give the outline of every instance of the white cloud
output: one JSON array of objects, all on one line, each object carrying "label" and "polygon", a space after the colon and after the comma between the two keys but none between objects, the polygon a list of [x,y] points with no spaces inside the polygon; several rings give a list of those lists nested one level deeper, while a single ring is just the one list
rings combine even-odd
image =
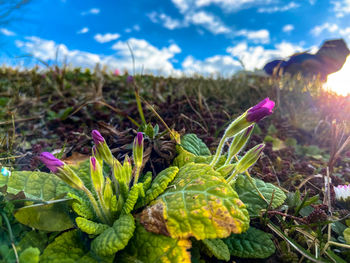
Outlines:
[{"label": "white cloud", "polygon": [[136,65],[145,68],[146,71],[159,71],[164,74],[177,73],[178,71],[174,69],[174,68],[170,60],[173,59],[176,54],[181,52],[181,49],[176,44],[172,44],[168,47],[164,47],[160,49],[152,45],[145,40],[139,39],[131,38],[127,41],[119,41],[112,46],[112,49],[117,50],[116,54],[119,59],[120,63],[118,67],[132,69],[132,63],[130,51],[128,47],[128,43],[129,44],[133,53]]},{"label": "white cloud", "polygon": [[87,27],[83,27],[81,30],[77,31],[77,34],[84,34],[88,32],[89,30],[89,28]]},{"label": "white cloud", "polygon": [[184,73],[189,75],[198,74],[206,75],[206,76],[210,75],[214,75],[227,76],[231,75],[241,68],[240,61],[236,60],[230,56],[224,55],[215,55],[217,56],[210,57],[203,60],[197,60],[191,56],[187,56],[183,62],[182,66]]},{"label": "white cloud", "polygon": [[288,32],[286,33],[293,31],[294,29],[294,25],[290,24],[288,24],[286,25],[282,28],[283,33],[284,32]]},{"label": "white cloud", "polygon": [[0,33],[7,36],[12,36],[16,35],[16,33],[5,28],[0,28]]},{"label": "white cloud", "polygon": [[193,10],[202,8],[211,5],[216,5],[223,9],[225,11],[237,11],[241,9],[243,9],[255,6],[267,5],[271,3],[275,2],[275,0],[172,0],[173,4],[179,9],[180,13],[184,13],[190,10]]},{"label": "white cloud", "polygon": [[266,44],[270,42],[270,36],[269,31],[265,29],[255,31],[245,30],[247,29],[243,29],[238,31],[234,34],[237,36],[243,36],[247,38],[248,40],[252,40],[255,43],[261,43]]},{"label": "white cloud", "polygon": [[204,11],[198,11],[200,12],[190,13],[185,16],[185,21],[195,25],[199,25],[203,27],[209,31],[214,34],[226,34],[231,32],[231,28],[230,30],[220,19],[216,17],[211,14]]},{"label": "white cloud", "polygon": [[276,44],[274,49],[265,49],[262,45],[256,46],[248,46],[247,42],[242,42],[234,46],[227,48],[227,52],[231,54],[232,56],[241,60],[247,70],[252,70],[261,68],[270,60],[276,58],[284,58],[293,54],[296,52],[302,51],[304,49],[300,46],[287,42],[283,41],[282,43]]},{"label": "white cloud", "polygon": [[159,23],[163,25],[163,27],[164,27],[170,30],[183,27],[188,26],[188,24],[184,24],[186,23],[177,19],[174,19],[167,15],[163,13],[152,12],[147,15],[153,23]]},{"label": "white cloud", "polygon": [[137,24],[135,25],[131,28],[126,28],[124,31],[127,33],[129,33],[133,31],[140,31],[140,26]]},{"label": "white cloud", "polygon": [[70,50],[65,44],[58,44],[51,40],[46,40],[33,36],[31,37],[26,37],[25,41],[16,40],[16,46],[24,52],[30,53],[35,57],[49,62],[56,60],[56,52],[58,52],[59,57],[62,61],[65,60],[71,65],[77,67],[90,68],[94,68],[97,63],[104,65],[113,70],[117,68],[121,71],[126,69],[130,72],[133,72],[133,65],[129,50],[126,43],[129,43],[134,53],[137,73],[141,73],[142,68],[145,73],[157,73],[165,75],[169,75],[172,74],[177,75],[181,74],[178,70],[174,69],[173,65],[169,62],[176,54],[181,52],[181,50],[176,44],[172,44],[168,47],[157,48],[149,43],[145,40],[132,38],[125,42],[120,41],[113,45],[113,49],[117,51],[115,55],[106,56],[79,50]]},{"label": "white cloud", "polygon": [[338,1],[332,1],[332,3],[334,6],[334,8],[333,9],[336,14],[337,17],[344,17],[344,15],[346,15],[350,13],[350,0],[340,0]]},{"label": "white cloud", "polygon": [[301,5],[299,4],[294,2],[290,2],[289,4],[282,6],[263,7],[259,8],[258,11],[260,13],[268,13],[283,12],[287,11],[291,9],[297,8]]},{"label": "white cloud", "polygon": [[115,33],[111,34],[113,33],[108,33],[104,34],[96,34],[94,37],[95,40],[100,43],[106,43],[117,39],[121,36],[119,34]]},{"label": "white cloud", "polygon": [[100,9],[98,8],[91,8],[91,9],[87,11],[84,11],[80,14],[84,16],[85,15],[91,15],[89,14],[93,15],[96,15],[100,13]]},{"label": "white cloud", "polygon": [[332,33],[337,31],[339,28],[336,24],[324,23],[324,24],[314,27],[311,31],[312,34],[316,36],[320,35],[323,31],[327,31]]}]

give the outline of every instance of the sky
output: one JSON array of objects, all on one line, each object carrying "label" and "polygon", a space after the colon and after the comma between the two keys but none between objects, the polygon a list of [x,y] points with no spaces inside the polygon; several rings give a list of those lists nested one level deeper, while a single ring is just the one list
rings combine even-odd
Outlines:
[{"label": "sky", "polygon": [[158,75],[175,76],[199,74],[206,76],[216,75],[228,76],[243,69],[250,70],[261,69],[265,63],[275,58],[287,57],[296,52],[308,50],[315,52],[325,39],[342,38],[350,45],[350,0],[296,0],[292,1],[272,0],[138,0],[131,1],[120,0],[33,0],[23,8],[13,13],[9,23],[0,24],[0,63],[13,66],[30,67],[37,64],[43,66],[40,60],[52,65],[65,63],[73,67],[92,68],[98,63],[113,71],[117,69],[121,72],[127,71],[133,74],[150,73]]}]

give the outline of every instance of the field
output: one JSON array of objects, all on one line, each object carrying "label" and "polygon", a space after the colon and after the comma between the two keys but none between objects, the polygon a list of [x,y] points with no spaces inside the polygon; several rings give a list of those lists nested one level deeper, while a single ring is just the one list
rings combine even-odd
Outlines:
[{"label": "field", "polygon": [[[324,90],[321,82],[316,79],[305,79],[300,76],[273,78],[241,73],[229,78],[171,78],[144,76],[115,75],[96,67],[95,71],[54,67],[22,71],[2,66],[0,73],[0,165],[3,169],[0,181],[0,262],[290,262],[350,262],[350,189],[339,187],[350,182],[350,162],[349,137],[350,105],[347,97],[341,97]],[[272,114],[262,119],[248,120],[249,109],[267,97],[276,103]],[[62,161],[45,160],[41,152],[49,152]],[[233,153],[231,163],[227,154],[236,144],[245,147]],[[249,125],[254,125],[250,135],[246,133]],[[90,134],[97,129],[103,137],[96,133]]]}]

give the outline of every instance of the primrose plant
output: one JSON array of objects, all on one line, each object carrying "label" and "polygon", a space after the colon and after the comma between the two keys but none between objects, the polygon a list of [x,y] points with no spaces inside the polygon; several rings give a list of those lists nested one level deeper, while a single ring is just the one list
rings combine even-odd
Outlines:
[{"label": "primrose plant", "polygon": [[[255,123],[272,113],[274,102],[267,98],[245,112],[230,124],[221,139],[215,154],[212,156],[207,146],[194,134],[187,134],[181,137],[178,133],[172,132],[177,143],[176,149],[178,154],[172,165],[154,176],[151,172],[142,173],[144,142],[144,135],[138,132],[132,145],[132,158],[126,156],[122,163],[113,156],[105,140],[97,130],[92,131],[93,147],[90,159],[76,166],[67,164],[46,152],[40,155],[41,161],[49,168],[52,173],[16,171],[9,177],[0,177],[0,187],[7,186],[7,191],[15,194],[23,190],[27,198],[37,200],[35,204],[18,209],[14,216],[20,222],[40,230],[51,231],[66,231],[49,244],[40,257],[40,262],[50,262],[54,259],[81,262],[111,262],[116,258],[118,262],[189,262],[200,254],[193,251],[198,247],[210,256],[227,261],[233,256],[252,258],[265,258],[274,253],[275,247],[270,235],[258,229],[249,226],[250,218],[259,216],[261,211],[270,207],[274,209],[282,204],[286,197],[278,187],[250,177],[246,171],[259,159],[265,145],[260,144],[250,149],[244,154],[240,154],[252,134]],[[226,154],[223,150],[228,139],[232,139]],[[85,240],[81,234],[85,232]],[[71,208],[75,213],[72,217]],[[193,242],[198,243],[192,247]]]}]

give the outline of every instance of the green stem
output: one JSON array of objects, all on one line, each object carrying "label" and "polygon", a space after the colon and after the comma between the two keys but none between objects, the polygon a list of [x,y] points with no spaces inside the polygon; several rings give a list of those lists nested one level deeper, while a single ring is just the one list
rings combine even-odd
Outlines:
[{"label": "green stem", "polygon": [[103,223],[108,224],[108,220],[104,214],[101,210],[99,206],[92,193],[84,186],[83,191],[85,192],[89,199],[93,207],[96,214]]},{"label": "green stem", "polygon": [[134,180],[133,185],[137,184],[139,178],[140,172],[140,167],[138,166],[136,166],[136,168]]},{"label": "green stem", "polygon": [[137,105],[141,120],[144,125],[146,125],[146,121],[144,115],[141,102],[137,87],[135,85],[135,96]]},{"label": "green stem", "polygon": [[224,135],[221,139],[218,146],[215,154],[213,159],[210,164],[210,166],[214,167],[216,164],[221,154],[222,150],[223,147],[226,140],[226,136]]},{"label": "green stem", "polygon": [[112,222],[112,218],[111,214],[109,210],[106,206],[104,199],[101,192],[98,192],[97,194],[99,201],[101,205],[102,210],[104,214],[107,218],[108,219],[108,223],[111,224]]},{"label": "green stem", "polygon": [[8,230],[9,236],[9,240],[10,238],[12,248],[13,248],[16,259],[16,262],[19,263],[19,260],[17,251],[14,243],[14,239],[12,230],[11,225],[6,214],[3,212],[1,212],[1,216],[3,217]]}]

